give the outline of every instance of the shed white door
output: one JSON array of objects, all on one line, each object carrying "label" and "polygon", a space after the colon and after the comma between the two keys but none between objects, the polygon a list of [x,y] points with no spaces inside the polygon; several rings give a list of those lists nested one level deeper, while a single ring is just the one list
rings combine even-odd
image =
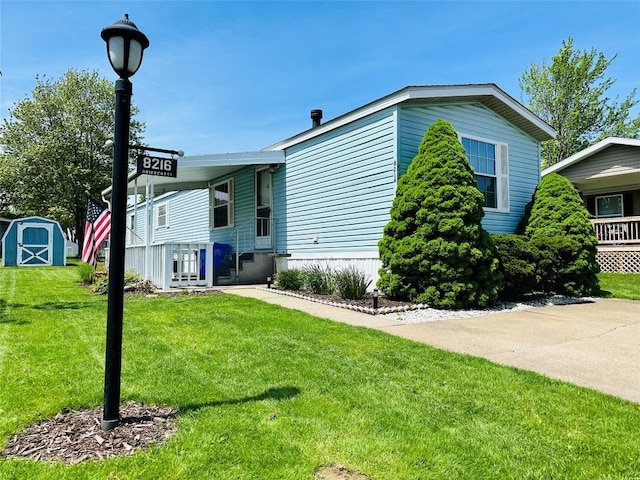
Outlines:
[{"label": "shed white door", "polygon": [[53,259],[53,225],[44,223],[25,223],[18,225],[17,234],[17,238],[18,246],[17,251],[18,255],[17,262],[17,266],[33,266],[52,265]]}]

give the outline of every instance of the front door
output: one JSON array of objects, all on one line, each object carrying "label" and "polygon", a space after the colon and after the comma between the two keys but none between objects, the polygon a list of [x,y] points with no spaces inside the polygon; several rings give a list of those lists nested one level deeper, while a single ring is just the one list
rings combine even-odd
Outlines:
[{"label": "front door", "polygon": [[256,229],[255,248],[271,248],[272,215],[272,193],[271,174],[268,168],[256,171]]},{"label": "front door", "polygon": [[17,251],[18,255],[17,262],[18,266],[31,266],[52,265],[53,261],[53,225],[44,223],[24,223],[18,225],[17,233],[18,249]]}]

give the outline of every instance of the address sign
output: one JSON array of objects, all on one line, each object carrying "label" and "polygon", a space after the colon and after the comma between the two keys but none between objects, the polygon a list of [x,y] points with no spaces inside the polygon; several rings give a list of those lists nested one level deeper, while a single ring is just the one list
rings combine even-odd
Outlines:
[{"label": "address sign", "polygon": [[144,175],[142,174],[169,177],[177,177],[177,159],[154,157],[140,154],[137,158],[137,171],[138,175]]}]

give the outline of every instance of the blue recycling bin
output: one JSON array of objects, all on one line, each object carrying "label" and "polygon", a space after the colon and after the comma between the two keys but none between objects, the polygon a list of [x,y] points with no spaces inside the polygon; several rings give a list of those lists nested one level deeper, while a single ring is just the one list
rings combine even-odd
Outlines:
[{"label": "blue recycling bin", "polygon": [[200,249],[199,262],[199,279],[202,280],[206,278],[206,249]]},{"label": "blue recycling bin", "polygon": [[230,245],[222,243],[214,243],[213,250],[213,259],[214,269],[218,269],[221,268],[224,259],[229,249]]}]

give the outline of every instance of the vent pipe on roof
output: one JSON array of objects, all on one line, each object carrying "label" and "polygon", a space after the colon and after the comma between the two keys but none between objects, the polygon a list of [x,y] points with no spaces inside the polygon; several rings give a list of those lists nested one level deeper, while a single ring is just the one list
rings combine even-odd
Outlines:
[{"label": "vent pipe on roof", "polygon": [[312,109],[310,113],[311,118],[312,122],[312,128],[315,128],[321,125],[322,115],[323,117],[323,111],[320,109]]}]

